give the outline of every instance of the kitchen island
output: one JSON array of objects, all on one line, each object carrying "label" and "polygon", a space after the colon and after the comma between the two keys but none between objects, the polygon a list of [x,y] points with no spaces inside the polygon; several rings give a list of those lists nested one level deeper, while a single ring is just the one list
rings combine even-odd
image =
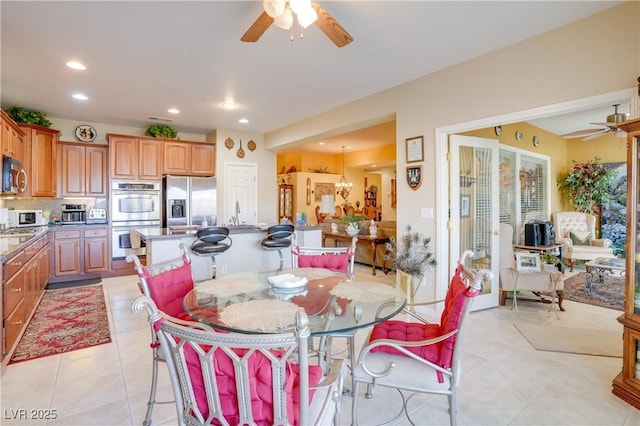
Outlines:
[{"label": "kitchen island", "polygon": [[[233,242],[229,250],[216,256],[216,273],[218,277],[230,274],[254,270],[277,269],[279,265],[279,258],[277,252],[267,251],[260,246],[260,242],[265,235],[267,227],[261,227],[249,225],[229,226],[230,236]],[[167,228],[154,229],[140,228],[131,230],[132,238],[132,245],[143,242],[146,246],[146,260],[149,265],[175,258],[180,256],[181,252],[179,243],[185,244],[192,262],[192,273],[196,282],[211,279],[212,262],[210,256],[198,256],[189,249],[196,238],[196,228],[176,230]],[[299,244],[309,247],[321,247],[322,226],[296,226],[296,240]],[[283,249],[284,267],[291,267],[292,258],[288,249]]]}]

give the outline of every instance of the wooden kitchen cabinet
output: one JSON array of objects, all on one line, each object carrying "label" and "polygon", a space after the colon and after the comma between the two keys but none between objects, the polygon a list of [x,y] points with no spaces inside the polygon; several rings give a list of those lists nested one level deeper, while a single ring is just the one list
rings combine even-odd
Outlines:
[{"label": "wooden kitchen cabinet", "polygon": [[74,143],[65,143],[61,142],[59,145],[59,155],[61,165],[59,174],[60,188],[60,193],[62,197],[78,197],[82,196],[99,197],[108,197],[108,147],[88,144]]},{"label": "wooden kitchen cabinet", "polygon": [[640,410],[640,203],[640,119],[635,119],[619,124],[619,128],[627,132],[628,149],[627,154],[627,231],[625,285],[625,305],[624,313],[617,319],[623,326],[623,352],[622,371],[614,378],[612,386],[612,393]]},{"label": "wooden kitchen cabinet", "polygon": [[180,141],[168,141],[164,143],[163,151],[163,174],[168,174],[194,176],[215,176],[215,145],[211,144]]},{"label": "wooden kitchen cabinet", "polygon": [[107,138],[109,143],[109,155],[111,175],[111,179],[144,180],[160,180],[162,177],[162,150],[161,141],[155,139],[122,135],[107,134]]},{"label": "wooden kitchen cabinet", "polygon": [[54,231],[54,243],[53,241],[54,253],[53,257],[54,263],[54,277],[63,277],[73,275],[80,275],[83,271],[82,265],[81,232],[78,230],[74,230],[64,231]]},{"label": "wooden kitchen cabinet", "polygon": [[0,110],[0,120],[2,124],[2,129],[0,133],[1,138],[0,145],[2,149],[2,154],[6,156],[15,158],[24,164],[26,160],[25,156],[26,148],[24,137],[24,133],[11,117],[2,110]]},{"label": "wooden kitchen cabinet", "polygon": [[84,269],[86,273],[108,271],[111,258],[108,243],[109,245],[109,233],[107,228],[92,228],[84,230],[84,253],[85,267]]},{"label": "wooden kitchen cabinet", "polygon": [[27,152],[25,155],[25,165],[29,179],[25,193],[33,197],[48,197],[55,198],[57,195],[57,175],[56,171],[57,161],[57,145],[59,134],[58,130],[38,126],[23,124],[18,125],[25,135],[25,144]]},{"label": "wooden kitchen cabinet", "polygon": [[82,227],[71,229],[54,230],[54,252],[53,256],[54,274],[50,282],[70,281],[100,276],[99,272],[105,272],[109,270],[111,260],[109,246],[109,232],[108,227],[92,226]]},{"label": "wooden kitchen cabinet", "polygon": [[2,358],[12,352],[16,343],[24,331],[43,294],[50,275],[50,250],[49,235],[45,234],[3,263],[3,292],[2,317],[4,321],[4,326],[2,340]]}]

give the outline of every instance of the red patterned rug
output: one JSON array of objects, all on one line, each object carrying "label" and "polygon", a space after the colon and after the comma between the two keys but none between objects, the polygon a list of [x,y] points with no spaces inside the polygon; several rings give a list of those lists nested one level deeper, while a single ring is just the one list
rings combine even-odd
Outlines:
[{"label": "red patterned rug", "polygon": [[46,290],[10,361],[12,363],[53,355],[111,342],[108,318],[102,285],[93,285],[54,290]]},{"label": "red patterned rug", "polygon": [[[624,288],[625,282],[623,278],[613,276],[609,274],[605,275],[604,279],[604,283],[597,282],[593,282],[591,292],[586,292],[586,272],[581,272],[564,280],[564,294],[566,299],[582,303],[594,305],[616,310],[624,311]],[[594,281],[597,280],[597,276],[594,275]]]}]

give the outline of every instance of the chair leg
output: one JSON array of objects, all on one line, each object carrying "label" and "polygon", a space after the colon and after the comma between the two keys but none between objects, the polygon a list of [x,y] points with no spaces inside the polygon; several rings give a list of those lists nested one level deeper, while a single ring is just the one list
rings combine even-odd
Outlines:
[{"label": "chair leg", "polygon": [[357,426],[358,422],[358,418],[357,405],[359,397],[359,393],[360,383],[354,381],[352,393],[352,426]]},{"label": "chair leg", "polygon": [[454,388],[449,396],[448,394],[449,405],[450,417],[450,422],[451,426],[453,426],[457,425],[457,400],[456,391]]},{"label": "chair leg", "polygon": [[279,270],[282,270],[283,268],[283,257],[282,250],[280,249],[278,249],[279,259]]},{"label": "chair leg", "polygon": [[150,392],[149,399],[147,405],[148,406],[143,424],[145,426],[151,426],[151,419],[154,406],[156,403],[156,392],[157,388],[158,368],[158,364],[159,362],[156,356],[156,351],[159,349],[153,349],[153,355],[154,353],[152,368],[152,375]]}]

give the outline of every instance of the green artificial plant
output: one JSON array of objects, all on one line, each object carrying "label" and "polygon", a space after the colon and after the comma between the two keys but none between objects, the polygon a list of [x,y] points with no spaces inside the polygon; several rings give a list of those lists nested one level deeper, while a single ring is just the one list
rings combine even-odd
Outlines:
[{"label": "green artificial plant", "polygon": [[577,163],[574,159],[573,166],[569,172],[564,178],[558,179],[557,184],[558,188],[568,197],[571,204],[576,207],[578,211],[600,216],[603,203],[611,200],[610,182],[614,179],[617,173],[614,169],[608,169],[600,162],[600,158],[596,156],[594,160],[583,163]]},{"label": "green artificial plant", "polygon": [[5,111],[15,122],[27,124],[40,126],[49,128],[52,123],[47,119],[45,114],[37,111],[28,110],[22,107],[18,107],[14,106],[5,110]]},{"label": "green artificial plant", "polygon": [[146,129],[145,135],[150,136],[161,138],[175,139],[177,135],[177,131],[166,125],[151,125]]}]

